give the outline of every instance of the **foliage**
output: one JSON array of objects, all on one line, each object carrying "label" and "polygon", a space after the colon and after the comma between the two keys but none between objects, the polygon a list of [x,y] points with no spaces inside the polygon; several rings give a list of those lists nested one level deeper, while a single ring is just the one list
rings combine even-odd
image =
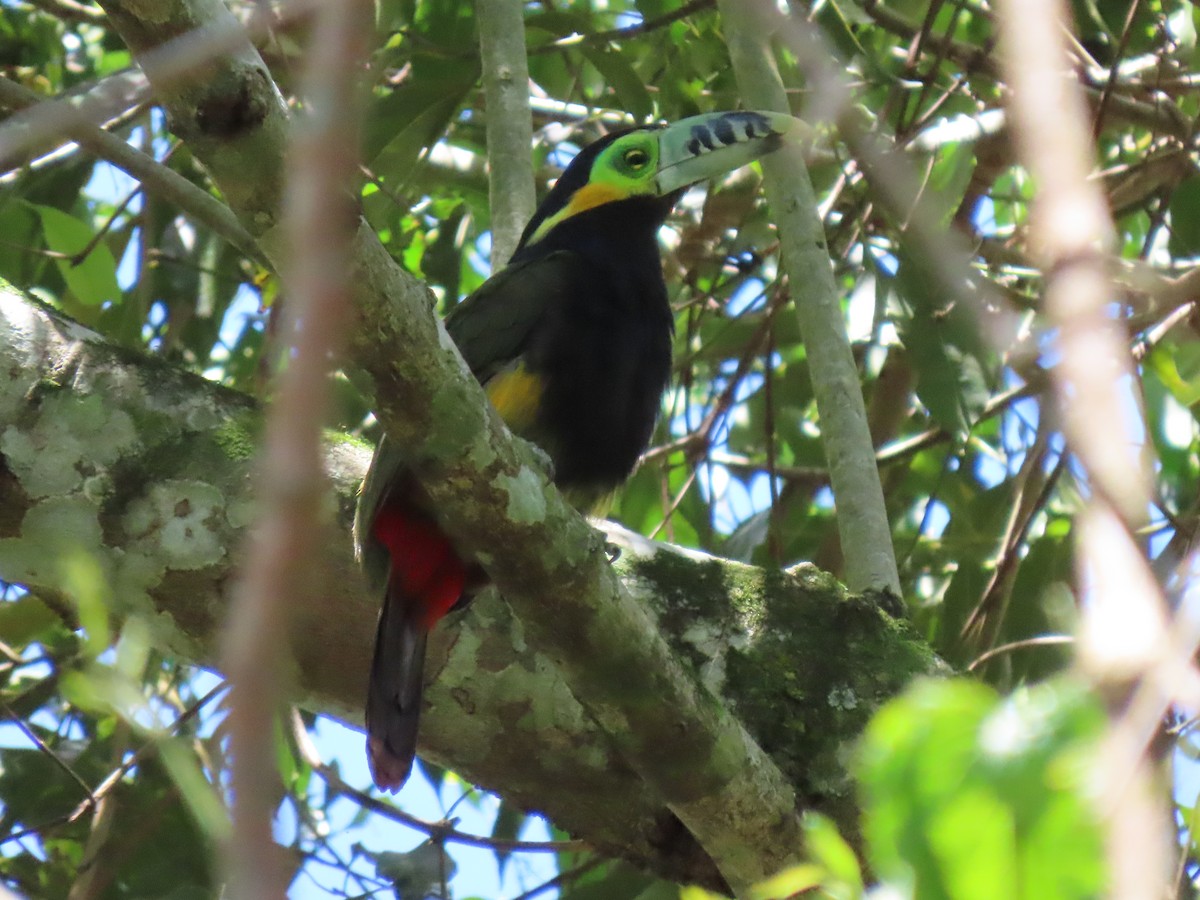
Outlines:
[{"label": "foliage", "polygon": [[[1104,877],[1098,840],[1079,782],[1098,716],[1075,684],[1052,677],[1066,669],[1081,590],[1074,568],[1075,517],[1088,486],[1064,449],[1049,403],[1047,371],[1056,364],[1042,311],[1036,249],[1028,244],[1033,186],[1009,144],[990,4],[981,1],[794,0],[793,16],[812,16],[853,76],[857,111],[924,179],[925,198],[974,245],[973,269],[992,290],[986,303],[948,295],[936,255],[916,239],[835,133],[826,133],[809,161],[868,404],[909,614],[942,658],[979,679],[921,686],[876,717],[861,751],[867,871],[825,823],[809,823],[811,865],[782,875],[766,895],[785,896],[818,885],[831,896],[858,897],[871,877],[921,897],[1092,896]],[[216,889],[209,853],[221,841],[222,716],[203,704],[211,683],[158,651],[147,626],[83,577],[71,604],[10,588],[0,609],[0,700],[10,724],[0,729],[0,876],[30,896],[61,897],[97,870],[92,896],[205,897]],[[804,288],[780,278],[776,237],[755,170],[742,170],[705,195],[690,194],[663,233],[662,250],[677,313],[675,380],[651,450],[612,513],[635,531],[768,567],[809,560],[836,575],[841,558],[804,346],[788,304],[804,303]],[[1197,78],[1196,7],[1187,0],[1074,0],[1080,77],[1093,103],[1098,165],[1115,218],[1123,294],[1114,307],[1143,363],[1124,403],[1143,412],[1158,501],[1146,546],[1170,560],[1189,543],[1200,491],[1197,427],[1200,375],[1190,298],[1169,294],[1162,279],[1190,273],[1200,246],[1200,182],[1189,154],[1200,98],[1186,87]],[[125,346],[262,398],[270,359],[264,348],[279,287],[273,275],[232,249],[195,211],[165,203],[64,139],[0,173],[0,275]],[[378,4],[361,208],[395,260],[432,286],[443,313],[484,280],[488,229],[484,126],[472,5],[451,0],[384,0]],[[740,105],[714,5],[694,2],[681,18],[665,0],[546,0],[526,7],[539,191],[543,192],[572,152],[616,123],[680,117]],[[385,889],[402,869],[437,890],[446,872],[354,846],[369,813],[346,815],[289,728],[278,737],[290,828],[279,828],[303,883],[353,897]],[[33,0],[0,4],[0,73],[47,96],[94,88],[129,72],[132,57],[95,8]],[[679,890],[612,862],[567,849],[557,856],[563,897],[676,896]],[[109,128],[206,191],[213,186],[151,101],[123,108]],[[258,43],[291,102],[305,39],[303,23],[282,21]],[[352,371],[337,379],[333,428],[372,440],[379,436],[360,382]],[[797,111],[811,98],[792,51],[777,51]],[[492,837],[515,839],[527,819],[500,802]],[[467,791],[450,772],[428,772],[436,788]],[[1186,727],[1177,747],[1182,760],[1200,755]],[[1188,829],[1195,816],[1191,797],[1179,801]],[[497,850],[500,869],[518,865]],[[235,5],[248,20],[256,3]]]}]

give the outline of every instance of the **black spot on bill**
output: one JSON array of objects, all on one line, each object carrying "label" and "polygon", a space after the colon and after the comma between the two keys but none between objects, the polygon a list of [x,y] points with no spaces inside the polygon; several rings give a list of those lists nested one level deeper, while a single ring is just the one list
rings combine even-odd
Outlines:
[{"label": "black spot on bill", "polygon": [[[696,125],[691,128],[692,140],[688,143],[689,149],[697,142],[707,150],[711,151],[715,149],[712,133],[706,126],[700,125]],[[699,155],[697,150],[695,155]]]},{"label": "black spot on bill", "polygon": [[738,139],[735,131],[729,117],[723,117],[714,121],[712,129],[719,141],[727,146],[736,143]]}]

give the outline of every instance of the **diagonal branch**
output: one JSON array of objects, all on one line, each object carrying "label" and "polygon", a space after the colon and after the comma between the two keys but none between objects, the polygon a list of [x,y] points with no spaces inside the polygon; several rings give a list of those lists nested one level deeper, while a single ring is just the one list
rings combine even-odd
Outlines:
[{"label": "diagonal branch", "polygon": [[[261,410],[247,397],[153,361],[136,359],[0,283],[0,410],[6,410],[0,480],[0,579],[24,584],[53,603],[64,591],[60,559],[83,551],[100,563],[131,614],[174,630],[169,646],[182,659],[212,667],[254,508],[254,437],[262,428]],[[858,830],[855,784],[846,768],[850,747],[874,711],[917,675],[936,673],[941,667],[922,640],[812,567],[775,573],[694,553],[680,553],[609,525],[606,538],[624,549],[618,564],[623,584],[655,618],[653,626],[743,720],[809,806],[833,817],[847,836]],[[424,755],[526,809],[537,809],[599,852],[627,859],[674,881],[721,886],[721,877],[694,838],[630,766],[575,696],[556,665],[560,649],[536,641],[494,592],[487,592],[431,639],[429,665],[437,672],[422,730]],[[312,592],[292,599],[288,630],[303,705],[360,724],[377,605],[362,587],[346,534],[371,449],[340,437],[327,443],[324,461],[336,493],[324,507],[338,513],[316,555]],[[681,758],[681,772],[702,786],[724,757]],[[669,731],[676,720],[655,695],[642,700]],[[520,563],[529,549],[516,544],[509,550]],[[671,730],[667,753],[674,752],[680,737]],[[572,614],[553,608],[553,622]]]},{"label": "diagonal branch", "polygon": [[[353,242],[352,268],[358,317],[350,353],[376,380],[379,417],[387,432],[411,453],[412,470],[445,520],[444,527],[464,551],[478,557],[526,626],[529,637],[561,666],[572,690],[653,792],[660,795],[712,858],[726,881],[738,892],[796,858],[801,844],[795,794],[780,772],[727,709],[697,682],[663,640],[645,608],[624,591],[607,561],[604,540],[551,487],[531,450],[516,443],[493,412],[430,310],[426,292],[397,266],[364,223]],[[204,80],[154,84],[176,130],[206,166],[239,215],[265,216],[258,233],[265,233],[278,215],[278,171],[269,171],[282,157],[286,118],[281,99],[256,51],[247,42],[206,65]],[[137,56],[154,48],[164,36],[214,24],[224,32],[230,12],[214,0],[177,0],[156,5],[152,19],[143,18],[144,5],[105,0],[112,22]],[[243,170],[252,153],[260,182],[248,191]],[[268,256],[277,254],[276,241],[263,234]]]},{"label": "diagonal branch", "polygon": [[[176,172],[112,134],[92,124],[72,121],[64,128],[65,134],[98,157],[108,161],[140,182],[146,190],[187,212],[248,256],[257,258],[259,253],[252,237],[224,204]],[[43,98],[21,85],[6,78],[0,78],[0,105],[15,111],[22,110],[42,102]]]}]

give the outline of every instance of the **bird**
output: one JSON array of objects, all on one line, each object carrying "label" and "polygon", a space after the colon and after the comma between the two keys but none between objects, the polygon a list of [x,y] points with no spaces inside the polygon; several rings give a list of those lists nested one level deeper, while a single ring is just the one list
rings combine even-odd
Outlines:
[{"label": "bird", "polygon": [[[633,471],[651,438],[671,372],[673,323],[656,234],[687,187],[740,167],[778,148],[800,122],[789,116],[770,112],[732,111],[701,114],[669,124],[622,129],[603,136],[578,152],[531,217],[508,264],[449,312],[444,326],[509,430],[539,447],[549,458],[555,485],[579,511],[596,514]],[[365,714],[368,758],[374,783],[383,791],[396,791],[407,781],[415,756],[424,682],[423,665],[428,634],[449,611],[463,605],[487,580],[482,568],[456,551],[405,465],[405,452],[384,436],[378,444],[360,493],[354,529],[357,556],[372,589],[383,596],[370,672]]]}]

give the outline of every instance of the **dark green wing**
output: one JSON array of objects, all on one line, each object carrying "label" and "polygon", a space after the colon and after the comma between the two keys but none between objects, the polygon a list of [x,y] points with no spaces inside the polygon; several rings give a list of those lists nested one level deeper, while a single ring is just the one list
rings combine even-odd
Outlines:
[{"label": "dark green wing", "polygon": [[474,375],[482,384],[522,354],[531,333],[553,303],[567,296],[583,268],[581,258],[569,251],[555,251],[545,256],[506,267],[490,279],[449,313],[445,321],[446,327]]},{"label": "dark green wing", "polygon": [[[583,275],[579,257],[568,251],[555,251],[547,255],[506,267],[453,309],[444,322],[476,378],[484,384],[523,353],[533,331],[553,304],[562,300]],[[381,591],[386,581],[389,561],[382,545],[368,539],[377,508],[394,487],[398,474],[405,470],[405,453],[385,436],[379,443],[361,490],[354,528],[356,550],[368,575]]]}]

